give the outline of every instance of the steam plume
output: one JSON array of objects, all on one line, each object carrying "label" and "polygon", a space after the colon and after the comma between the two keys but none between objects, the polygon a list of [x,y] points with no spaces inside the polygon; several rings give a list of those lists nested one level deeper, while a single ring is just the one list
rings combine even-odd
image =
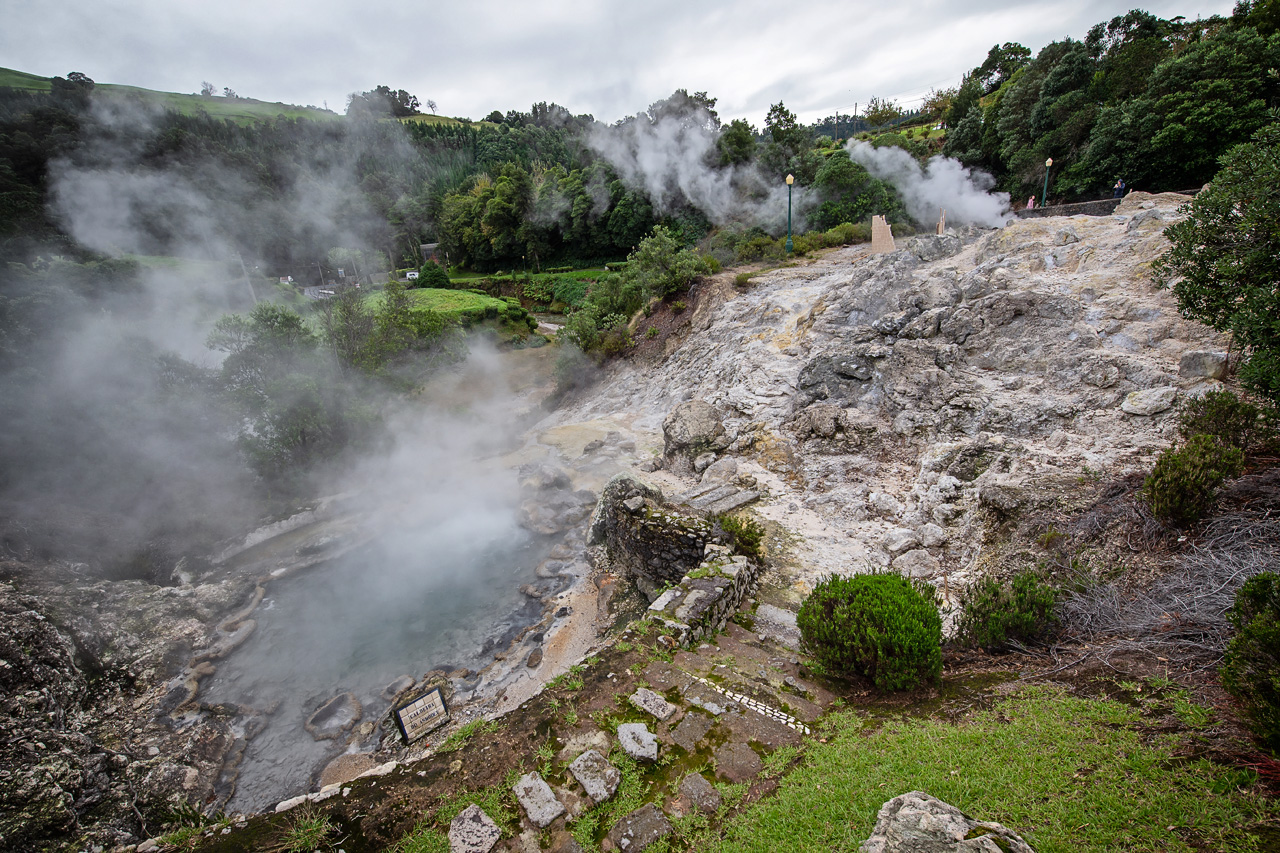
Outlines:
[{"label": "steam plume", "polygon": [[846,147],[852,159],[864,167],[875,178],[889,182],[899,191],[911,217],[922,223],[937,221],[941,210],[946,209],[949,222],[997,227],[1004,223],[1010,202],[1009,194],[990,192],[996,181],[984,172],[973,172],[955,159],[938,156],[931,158],[923,169],[908,152],[896,147],[875,147],[863,141],[853,141]]}]

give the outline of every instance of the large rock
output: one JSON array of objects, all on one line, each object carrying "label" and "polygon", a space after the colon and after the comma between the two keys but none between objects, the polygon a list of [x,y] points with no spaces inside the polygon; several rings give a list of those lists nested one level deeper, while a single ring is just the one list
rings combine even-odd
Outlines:
[{"label": "large rock", "polygon": [[519,778],[513,788],[516,797],[531,822],[538,828],[544,828],[566,812],[565,807],[555,796],[550,787],[537,772],[531,772]]},{"label": "large rock", "polygon": [[679,404],[663,422],[664,442],[664,457],[670,466],[679,470],[687,470],[695,458],[709,451],[718,451],[726,449],[730,442],[720,418],[713,407],[704,400],[696,399]]},{"label": "large rock", "polygon": [[892,561],[892,567],[896,572],[911,578],[931,578],[939,572],[941,567],[938,559],[925,549],[917,548],[901,554]]},{"label": "large rock", "polygon": [[693,808],[705,814],[715,814],[721,805],[722,797],[715,787],[708,782],[700,773],[689,773],[681,781],[678,787],[679,795],[686,799]]},{"label": "large rock", "polygon": [[923,792],[914,791],[891,799],[880,809],[872,834],[859,846],[860,853],[976,853],[1035,853],[1018,835],[1000,824],[974,820],[956,808]]},{"label": "large rock", "polygon": [[1172,409],[1177,397],[1177,389],[1171,386],[1167,386],[1130,392],[1121,404],[1121,409],[1128,414],[1143,416],[1150,416]]},{"label": "large rock", "polygon": [[1206,378],[1218,380],[1226,379],[1228,371],[1228,356],[1226,352],[1201,351],[1188,351],[1182,355],[1179,364],[1179,375],[1184,378]]},{"label": "large rock", "polygon": [[488,853],[501,838],[501,829],[478,805],[473,803],[466,808],[451,822],[448,834],[450,845],[450,853]]}]

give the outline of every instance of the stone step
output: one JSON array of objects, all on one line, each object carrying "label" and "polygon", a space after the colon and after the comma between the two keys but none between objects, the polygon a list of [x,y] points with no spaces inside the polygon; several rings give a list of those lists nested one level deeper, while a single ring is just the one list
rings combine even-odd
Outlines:
[{"label": "stone step", "polygon": [[741,490],[733,485],[726,484],[718,487],[702,495],[687,502],[691,506],[698,509],[704,509],[720,501],[737,493]]},{"label": "stone step", "polygon": [[735,494],[723,498],[706,508],[711,515],[718,515],[730,512],[755,501],[760,498],[760,493],[756,491],[740,491]]},{"label": "stone step", "polygon": [[683,494],[677,497],[676,500],[683,503],[687,503],[708,493],[718,488],[722,488],[725,484],[716,482],[709,482],[700,484]]}]

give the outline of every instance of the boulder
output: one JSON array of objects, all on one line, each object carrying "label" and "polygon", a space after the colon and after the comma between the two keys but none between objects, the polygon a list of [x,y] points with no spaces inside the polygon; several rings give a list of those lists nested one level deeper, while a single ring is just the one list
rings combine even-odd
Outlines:
[{"label": "boulder", "polygon": [[1177,389],[1171,386],[1136,391],[1129,393],[1121,404],[1121,409],[1128,414],[1140,416],[1150,416],[1172,409],[1177,397]]},{"label": "boulder", "polygon": [[473,803],[456,816],[451,823],[448,834],[450,845],[450,853],[489,853],[501,837],[501,829],[478,805]]},{"label": "boulder", "polygon": [[893,560],[891,566],[897,572],[905,576],[913,578],[928,578],[937,574],[940,569],[940,564],[937,558],[924,549],[917,548],[903,553]]},{"label": "boulder", "polygon": [[726,483],[732,482],[736,476],[738,467],[736,459],[730,457],[724,457],[709,465],[702,473],[701,483],[705,484]]},{"label": "boulder", "polygon": [[963,247],[960,238],[954,235],[945,234],[913,237],[908,240],[906,249],[924,262],[930,262],[950,257],[959,253]]},{"label": "boulder", "polygon": [[1179,375],[1184,378],[1205,378],[1219,380],[1225,380],[1228,373],[1228,355],[1224,352],[1202,351],[1188,351],[1183,354],[1179,363]]},{"label": "boulder", "polygon": [[923,792],[913,791],[891,799],[880,810],[871,835],[859,847],[860,853],[985,853],[1035,853],[1018,834],[999,824],[974,820],[956,808]]},{"label": "boulder", "polygon": [[904,528],[893,528],[884,537],[884,547],[892,554],[897,554],[916,547],[920,544],[920,539],[915,531]]},{"label": "boulder", "polygon": [[679,404],[663,422],[664,442],[664,458],[678,468],[688,468],[694,459],[709,451],[721,451],[728,447],[730,441],[719,416],[711,405],[704,400],[696,399]]}]

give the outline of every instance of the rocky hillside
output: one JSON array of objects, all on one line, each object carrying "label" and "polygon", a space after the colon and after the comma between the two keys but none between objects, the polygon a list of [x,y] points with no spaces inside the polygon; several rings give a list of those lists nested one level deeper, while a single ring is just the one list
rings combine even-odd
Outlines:
[{"label": "rocky hillside", "polygon": [[[758,512],[790,533],[789,566],[782,581],[799,597],[821,574],[890,566],[953,590],[972,576],[981,559],[983,506],[1007,511],[1088,478],[1144,471],[1170,441],[1177,398],[1215,388],[1226,374],[1226,338],[1179,316],[1172,294],[1153,285],[1149,265],[1167,247],[1162,228],[1179,218],[1186,196],[1132,193],[1111,217],[1082,216],[1016,220],[1001,230],[912,238],[896,253],[870,256],[865,246],[847,248],[755,276],[740,291],[723,275],[697,302],[686,341],[658,363],[619,365],[583,400],[554,415],[557,422],[607,419],[647,446],[658,446],[662,421],[683,400],[704,399],[715,407],[727,429],[726,456],[736,460],[737,472],[766,488]],[[661,471],[651,476],[679,492],[689,488],[689,478]]]}]

